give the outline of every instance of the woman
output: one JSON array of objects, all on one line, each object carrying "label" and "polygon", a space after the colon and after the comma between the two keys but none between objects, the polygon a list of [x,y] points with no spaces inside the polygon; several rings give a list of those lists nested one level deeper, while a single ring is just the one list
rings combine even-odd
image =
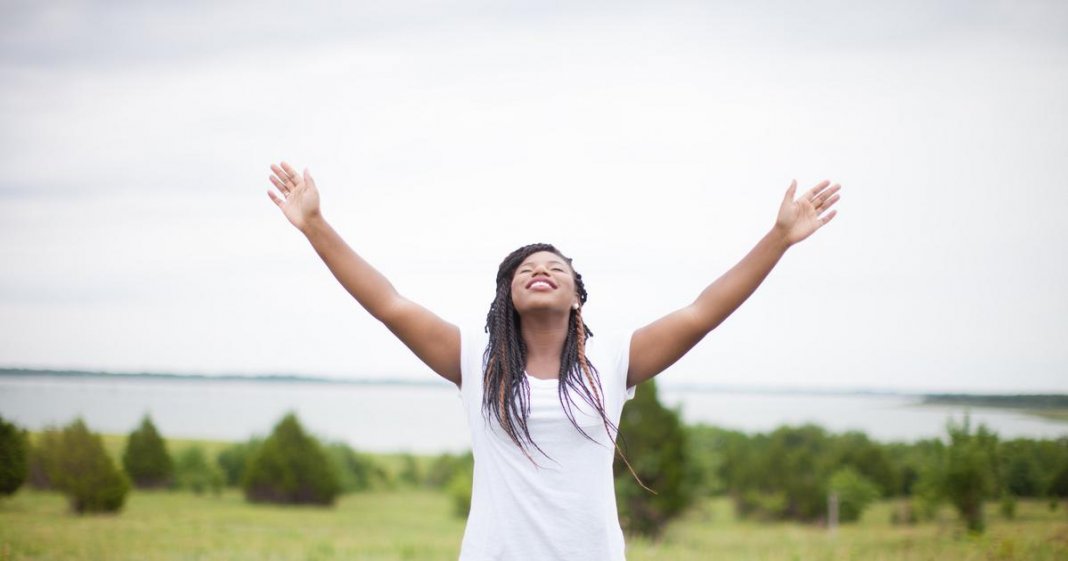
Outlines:
[{"label": "woman", "polygon": [[496,292],[484,329],[462,330],[399,294],[384,276],[353,251],[320,215],[317,186],[306,168],[302,174],[284,162],[272,166],[271,181],[281,194],[268,190],[269,197],[306,237],[344,288],[435,372],[459,387],[468,419],[475,464],[471,509],[462,545],[461,560],[624,560],[624,542],[617,516],[612,475],[616,428],[625,400],[633,396],[634,387],[672,365],[737,308],[754,291],[790,246],[804,239],[831,220],[837,211],[824,214],[838,199],[840,186],[821,181],[795,202],[796,180],[787,189],[774,226],[740,262],[706,288],[693,303],[633,332],[593,338],[581,315],[587,296],[581,276],[562,253],[548,243],[525,246],[508,255],[499,267]]}]

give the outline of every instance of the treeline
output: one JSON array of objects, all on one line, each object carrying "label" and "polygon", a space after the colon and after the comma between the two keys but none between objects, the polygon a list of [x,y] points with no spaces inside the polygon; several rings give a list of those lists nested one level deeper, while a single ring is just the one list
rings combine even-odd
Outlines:
[{"label": "treeline", "polygon": [[923,403],[928,404],[941,404],[1024,409],[1051,410],[1068,410],[1068,395],[1058,394],[1034,394],[1000,395],[958,394],[931,394],[924,396]]},{"label": "treeline", "polygon": [[1056,509],[1058,500],[1068,498],[1068,440],[1002,439],[984,426],[973,427],[967,417],[957,423],[949,419],[945,438],[906,443],[879,443],[858,432],[834,434],[814,425],[785,426],[768,433],[750,434],[707,426],[683,426],[677,412],[664,408],[657,398],[655,384],[646,383],[623,410],[620,443],[640,479],[652,492],[642,489],[620,458],[616,463],[616,486],[622,523],[631,531],[655,535],[674,516],[684,510],[698,496],[731,496],[739,516],[761,520],[826,521],[832,496],[837,500],[839,522],[857,521],[867,506],[878,499],[901,498],[895,521],[910,524],[932,517],[940,505],[951,504],[971,531],[983,530],[983,502],[1000,500],[1003,515],[1013,517],[1017,498],[1045,498]]},{"label": "treeline", "polygon": [[[813,425],[781,427],[768,433],[750,434],[702,425],[684,426],[678,413],[661,405],[654,382],[639,387],[635,398],[626,403],[620,423],[619,450],[614,469],[620,520],[628,532],[655,535],[701,496],[730,496],[741,517],[759,520],[794,520],[813,523],[826,522],[832,496],[841,522],[857,521],[870,504],[881,499],[898,499],[895,522],[912,524],[932,517],[940,505],[952,504],[970,530],[983,530],[983,503],[999,500],[1003,516],[1013,517],[1017,498],[1046,498],[1053,509],[1068,496],[1068,440],[1003,439],[983,426],[973,427],[968,420],[948,423],[945,437],[909,443],[879,443],[858,432],[835,434]],[[333,504],[340,494],[403,487],[423,487],[443,490],[451,496],[458,516],[468,515],[473,462],[470,454],[431,457],[368,455],[341,443],[324,443],[307,433],[292,413],[279,422],[269,436],[230,445],[211,455],[196,445],[173,454],[148,417],[130,433],[118,464],[107,455],[101,439],[78,420],[63,428],[46,430],[30,442],[27,433],[0,419],[0,493],[13,493],[27,478],[34,487],[56,489],[68,495],[73,511],[119,510],[130,487],[183,489],[199,493],[216,493],[226,486],[240,488],[249,502]]]},{"label": "treeline", "polygon": [[305,431],[294,414],[285,415],[267,438],[255,438],[220,449],[212,458],[201,445],[191,445],[174,455],[148,415],[129,435],[118,463],[109,456],[100,435],[92,432],[80,418],[61,428],[49,428],[31,439],[29,433],[0,418],[0,495],[11,495],[25,483],[37,489],[50,489],[65,493],[75,513],[121,511],[130,488],[184,490],[200,494],[219,494],[224,487],[239,487],[249,502],[332,505],[341,494],[381,489],[422,486],[443,489],[452,484],[456,474],[470,474],[472,461],[469,454],[460,455],[444,454],[428,460],[409,454],[398,456],[391,466],[382,457],[358,452],[342,442],[323,443]]}]

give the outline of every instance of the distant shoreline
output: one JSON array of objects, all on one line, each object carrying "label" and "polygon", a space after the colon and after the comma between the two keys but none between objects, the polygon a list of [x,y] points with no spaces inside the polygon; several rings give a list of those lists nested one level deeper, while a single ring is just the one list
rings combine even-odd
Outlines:
[{"label": "distant shoreline", "polygon": [[[1025,410],[1036,413],[1053,413],[1048,417],[1068,421],[1068,394],[998,394],[976,393],[940,393],[887,390],[787,387],[775,388],[684,383],[677,384],[665,383],[660,388],[665,391],[686,391],[716,393],[736,393],[770,395],[864,396],[877,397],[904,397],[918,399],[918,405],[959,405],[990,408]],[[0,377],[44,377],[174,381],[335,384],[348,385],[438,387],[451,386],[448,382],[430,377],[426,380],[406,380],[394,378],[335,378],[290,374],[264,374],[254,375],[220,374],[216,375],[149,372],[124,373],[103,371],[9,368],[0,368]]]},{"label": "distant shoreline", "polygon": [[382,378],[373,379],[333,378],[283,374],[249,375],[221,374],[217,375],[164,373],[143,372],[135,373],[122,373],[101,371],[32,369],[14,368],[0,368],[0,377],[48,377],[71,378],[88,378],[134,380],[218,382],[295,383],[360,385],[438,386],[448,385],[448,382],[436,382],[432,379],[423,381]]}]

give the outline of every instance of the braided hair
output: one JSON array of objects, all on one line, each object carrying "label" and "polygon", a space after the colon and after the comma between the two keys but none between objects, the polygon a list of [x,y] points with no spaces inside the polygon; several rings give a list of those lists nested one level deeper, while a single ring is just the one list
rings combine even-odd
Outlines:
[{"label": "braided hair", "polygon": [[582,277],[571,265],[572,261],[551,244],[538,243],[522,247],[509,254],[500,265],[496,279],[497,291],[487,316],[486,331],[489,335],[489,342],[484,355],[485,370],[484,375],[483,415],[496,420],[507,435],[532,460],[530,447],[549,457],[534,441],[529,432],[527,422],[530,410],[530,387],[525,373],[527,350],[520,331],[519,315],[514,306],[511,291],[511,283],[517,269],[527,257],[538,252],[551,252],[565,260],[571,269],[580,306],[570,310],[568,330],[563,347],[559,372],[558,395],[566,416],[581,434],[592,441],[596,441],[580,427],[574,416],[574,393],[597,411],[610,438],[614,440],[618,429],[608,418],[605,409],[603,390],[597,370],[585,355],[586,340],[593,334],[581,317],[581,304],[585,304],[587,296]]}]

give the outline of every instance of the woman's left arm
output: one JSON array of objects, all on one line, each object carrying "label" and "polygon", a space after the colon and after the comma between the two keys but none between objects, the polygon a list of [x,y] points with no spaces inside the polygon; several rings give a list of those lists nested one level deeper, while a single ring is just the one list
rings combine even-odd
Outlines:
[{"label": "woman's left arm", "polygon": [[756,289],[767,276],[789,247],[801,241],[826,224],[837,214],[836,209],[821,217],[839,198],[840,185],[824,181],[811,188],[804,196],[795,201],[796,181],[792,181],[784,196],[775,225],[741,261],[703,290],[693,303],[669,314],[634,332],[631,343],[627,387],[634,386],[654,377],[679,359],[738,308]]}]

